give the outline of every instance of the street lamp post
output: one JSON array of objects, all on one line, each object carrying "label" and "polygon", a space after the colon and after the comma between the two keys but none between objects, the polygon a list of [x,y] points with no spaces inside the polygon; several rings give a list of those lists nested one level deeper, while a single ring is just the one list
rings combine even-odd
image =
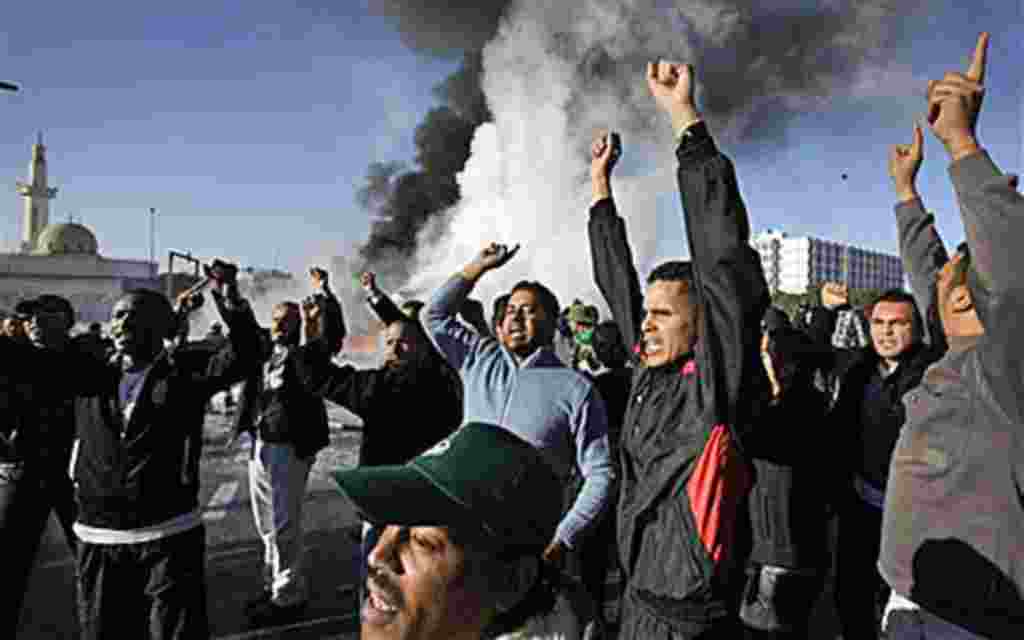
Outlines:
[{"label": "street lamp post", "polygon": [[155,261],[155,226],[156,208],[149,208],[150,218],[150,246],[149,259],[152,271],[152,278],[156,279],[158,276],[158,270]]}]

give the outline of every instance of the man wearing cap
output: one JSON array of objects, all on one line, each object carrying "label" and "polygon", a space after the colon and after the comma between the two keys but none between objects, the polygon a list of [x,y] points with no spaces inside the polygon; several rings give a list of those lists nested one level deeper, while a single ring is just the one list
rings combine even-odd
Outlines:
[{"label": "man wearing cap", "polygon": [[405,465],[361,468],[333,474],[340,488],[361,515],[382,528],[382,534],[369,556],[368,594],[361,606],[361,639],[433,640],[494,638],[577,639],[593,637],[593,606],[577,588],[571,588],[540,558],[558,526],[562,510],[560,481],[540,451],[503,428],[472,422]]},{"label": "man wearing cap", "polygon": [[583,479],[582,487],[558,528],[545,553],[545,559],[561,568],[569,550],[576,550],[588,534],[595,529],[609,504],[615,484],[615,474],[610,462],[605,405],[590,379],[564,365],[552,349],[560,306],[555,295],[540,282],[521,281],[512,288],[502,320],[501,341],[470,328],[457,319],[457,313],[481,276],[506,264],[518,250],[492,243],[434,293],[427,310],[427,323],[433,339],[450,364],[459,370],[464,383],[464,420],[500,425],[536,446],[552,464],[566,492],[572,475],[577,469]]},{"label": "man wearing cap", "polygon": [[0,545],[9,551],[5,572],[14,595],[0,600],[0,631],[9,631],[12,636],[18,621],[21,603],[38,547],[51,511],[55,513],[70,547],[74,552],[76,541],[72,528],[75,518],[74,490],[67,472],[74,431],[74,409],[71,391],[74,383],[76,357],[68,333],[75,320],[74,311],[69,301],[60,296],[46,294],[21,302],[16,308],[24,316],[31,347],[20,360],[17,377],[32,390],[22,400],[22,417],[27,423],[10,435],[3,465],[5,469],[0,485]]},{"label": "man wearing cap", "polygon": [[110,316],[116,354],[109,363],[91,362],[74,381],[76,436],[72,467],[79,510],[74,530],[80,540],[77,556],[77,598],[81,640],[116,638],[200,639],[209,637],[206,603],[205,564],[205,533],[198,497],[205,408],[210,395],[244,378],[258,354],[259,329],[248,303],[238,293],[235,266],[217,260],[207,270],[215,303],[230,332],[228,344],[218,353],[183,345],[172,352],[164,344],[178,331],[179,319],[164,294],[140,288],[126,292],[115,304]]}]

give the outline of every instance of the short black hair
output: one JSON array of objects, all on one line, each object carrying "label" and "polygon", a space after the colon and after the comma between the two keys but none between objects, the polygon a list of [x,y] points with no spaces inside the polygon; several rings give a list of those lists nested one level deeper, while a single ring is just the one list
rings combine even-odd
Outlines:
[{"label": "short black hair", "polygon": [[692,286],[694,277],[692,263],[689,261],[674,260],[665,262],[657,266],[650,274],[647,279],[648,285],[657,281],[682,282],[688,286]]},{"label": "short black hair", "polygon": [[872,306],[882,302],[901,303],[905,303],[913,305],[916,310],[916,302],[912,294],[898,288],[892,288],[883,292],[872,302]]},{"label": "short black hair", "polygon": [[[881,293],[870,305],[873,314],[873,309],[880,303],[884,302],[909,304],[911,308],[914,341],[917,342],[921,340],[924,330],[923,319],[915,299],[912,294],[898,288],[892,288]],[[870,316],[868,320],[870,323]]]},{"label": "short black hair", "polygon": [[147,306],[152,305],[154,309],[162,316],[160,320],[165,323],[166,337],[172,337],[177,326],[177,319],[173,308],[167,297],[162,293],[151,289],[139,288],[126,290],[122,295],[121,299],[131,297],[137,299]]},{"label": "short black hair", "polygon": [[551,321],[553,325],[557,323],[560,311],[559,301],[554,293],[544,285],[537,281],[524,281],[517,282],[509,292],[509,298],[518,291],[524,290],[533,292],[544,311],[547,318]]},{"label": "short black hair", "polygon": [[42,294],[35,298],[19,302],[16,306],[16,312],[21,315],[26,319],[30,318],[38,312],[42,311],[63,314],[66,320],[66,326],[69,330],[74,324],[76,315],[73,307],[68,299],[58,295],[52,294]]}]

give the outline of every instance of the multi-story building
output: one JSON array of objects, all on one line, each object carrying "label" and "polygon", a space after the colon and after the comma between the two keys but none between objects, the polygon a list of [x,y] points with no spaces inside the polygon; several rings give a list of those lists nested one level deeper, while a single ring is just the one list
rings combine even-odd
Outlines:
[{"label": "multi-story building", "polygon": [[832,241],[804,236],[791,238],[783,232],[769,229],[752,237],[751,244],[760,254],[767,282],[771,290],[799,294],[815,289],[823,283],[829,281],[845,282],[851,289],[884,289],[904,287],[904,273],[900,257]]}]

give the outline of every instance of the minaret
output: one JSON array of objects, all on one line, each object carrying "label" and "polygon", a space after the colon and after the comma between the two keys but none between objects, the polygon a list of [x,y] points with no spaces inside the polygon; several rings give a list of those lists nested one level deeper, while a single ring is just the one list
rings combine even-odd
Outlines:
[{"label": "minaret", "polygon": [[23,253],[31,253],[36,247],[36,243],[41,232],[49,224],[49,201],[55,197],[58,191],[57,187],[49,187],[46,162],[45,149],[42,137],[42,132],[38,132],[37,141],[32,148],[32,158],[29,168],[30,183],[16,182],[17,193],[25,198],[22,243],[21,248]]}]

